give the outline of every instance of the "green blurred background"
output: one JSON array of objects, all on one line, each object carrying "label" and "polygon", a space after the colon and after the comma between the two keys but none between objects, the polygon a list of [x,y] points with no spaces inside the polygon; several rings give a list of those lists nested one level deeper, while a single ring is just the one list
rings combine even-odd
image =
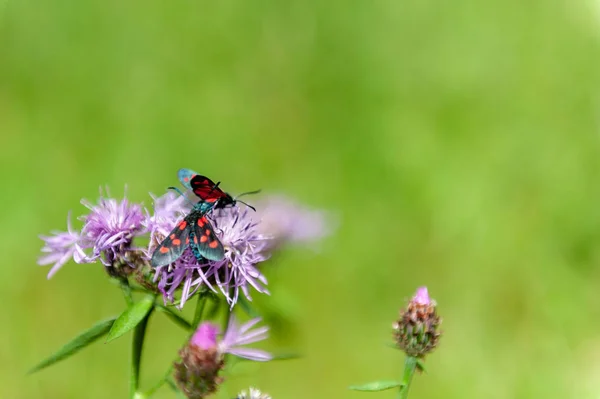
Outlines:
[{"label": "green blurred background", "polygon": [[[321,243],[319,253],[293,248],[276,257],[267,271],[272,297],[256,296],[261,308],[281,313],[287,323],[275,325],[268,349],[301,351],[302,360],[244,365],[235,370],[219,399],[230,399],[238,389],[253,384],[279,398],[363,398],[370,395],[346,390],[347,385],[400,376],[403,356],[385,346],[398,311],[419,285],[427,285],[439,305],[445,333],[439,349],[427,359],[428,374],[415,378],[411,398],[597,398],[600,394],[599,286],[600,282],[600,13],[593,2],[492,0],[488,1],[377,0],[364,2],[322,1],[51,1],[3,0],[0,4],[0,64],[1,244],[0,386],[1,398],[126,398],[130,335],[108,345],[96,344],[75,357],[29,377],[26,370],[93,322],[121,312],[124,300],[98,265],[68,265],[48,282],[47,269],[35,265],[42,244],[37,235],[65,227],[66,212],[85,213],[79,198],[96,199],[99,185],[108,185],[118,197],[126,184],[128,197],[149,204],[148,192],[161,193],[176,181],[175,170],[186,166],[223,181],[232,193],[261,187],[267,192],[288,194],[310,206],[337,212],[342,222],[336,235]],[[183,332],[158,315],[152,321],[142,383],[146,388],[158,377],[181,343]],[[394,398],[392,390],[372,397]],[[167,388],[158,397],[174,397]]]}]

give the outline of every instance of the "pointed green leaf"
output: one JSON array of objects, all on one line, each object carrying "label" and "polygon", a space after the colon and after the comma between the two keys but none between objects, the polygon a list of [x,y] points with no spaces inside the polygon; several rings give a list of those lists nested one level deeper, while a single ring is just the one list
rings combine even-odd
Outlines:
[{"label": "pointed green leaf", "polygon": [[31,369],[28,373],[29,374],[36,372],[56,363],[74,354],[88,345],[92,343],[107,333],[111,328],[116,319],[117,318],[111,318],[111,319],[99,322],[89,329],[85,331],[58,350],[58,351]]},{"label": "pointed green leaf", "polygon": [[150,310],[136,326],[134,330],[132,345],[131,361],[130,384],[130,396],[134,397],[138,391],[141,359],[144,340],[148,321],[152,313],[153,309],[151,306]]},{"label": "pointed green leaf", "polygon": [[366,384],[350,386],[349,389],[359,391],[366,391],[370,392],[381,391],[390,389],[397,388],[403,385],[403,382],[393,381],[377,381],[371,382]]},{"label": "pointed green leaf", "polygon": [[416,366],[419,371],[427,373],[426,367],[425,366],[422,360],[417,360],[416,365]]},{"label": "pointed green leaf", "polygon": [[173,322],[188,331],[192,330],[192,325],[180,315],[176,313],[176,312],[169,308],[159,304],[157,304],[155,308],[168,316]]},{"label": "pointed green leaf", "polygon": [[108,334],[106,341],[107,343],[121,336],[138,325],[145,317],[152,308],[154,303],[154,297],[148,296],[137,302],[132,305],[121,314],[114,323]]}]

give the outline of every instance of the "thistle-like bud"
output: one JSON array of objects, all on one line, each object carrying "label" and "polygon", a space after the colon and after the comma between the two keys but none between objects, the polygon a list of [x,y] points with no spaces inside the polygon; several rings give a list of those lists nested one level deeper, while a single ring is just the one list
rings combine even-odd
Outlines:
[{"label": "thistle-like bud", "polygon": [[255,361],[267,361],[272,359],[272,355],[262,350],[242,347],[245,345],[257,342],[267,338],[268,326],[253,328],[259,322],[260,318],[253,319],[239,326],[235,317],[231,316],[225,333],[222,339],[218,339],[219,327],[209,322],[202,323],[198,328],[186,346],[180,351],[181,361],[174,364],[175,371],[174,376],[178,386],[189,399],[202,399],[216,392],[219,386],[224,380],[219,374],[224,365],[224,355],[228,354]]},{"label": "thistle-like bud", "polygon": [[203,323],[198,329],[188,344],[180,351],[181,361],[174,364],[175,373],[174,376],[178,386],[189,399],[202,399],[217,391],[219,385],[223,379],[218,375],[224,365],[223,355],[218,351],[217,340],[218,328],[210,323]]},{"label": "thistle-like bud", "polygon": [[439,327],[441,323],[441,319],[436,313],[436,302],[429,298],[428,292],[426,287],[420,287],[408,305],[406,310],[400,311],[400,319],[393,324],[393,334],[397,345],[401,349],[409,356],[422,358],[428,353],[432,352],[437,345],[441,334]]}]

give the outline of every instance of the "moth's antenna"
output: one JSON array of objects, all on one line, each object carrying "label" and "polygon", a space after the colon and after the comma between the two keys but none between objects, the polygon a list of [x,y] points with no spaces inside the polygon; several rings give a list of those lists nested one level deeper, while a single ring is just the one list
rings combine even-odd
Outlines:
[{"label": "moth's antenna", "polygon": [[247,192],[245,192],[237,196],[235,199],[239,198],[243,196],[253,194],[257,194],[261,192],[261,191],[259,188],[258,190]]},{"label": "moth's antenna", "polygon": [[252,210],[256,212],[256,209],[252,206],[245,202],[240,200],[234,200],[241,203],[252,209]]},{"label": "moth's antenna", "polygon": [[245,202],[238,199],[239,198],[245,195],[254,194],[260,193],[261,189],[253,191],[243,193],[239,195],[232,200],[235,202],[239,202],[247,206],[253,210],[254,211],[256,211],[256,209],[252,206]]}]

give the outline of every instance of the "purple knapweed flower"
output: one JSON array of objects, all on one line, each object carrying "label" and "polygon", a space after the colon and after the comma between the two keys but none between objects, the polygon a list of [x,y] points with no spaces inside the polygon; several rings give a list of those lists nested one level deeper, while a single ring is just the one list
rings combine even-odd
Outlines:
[{"label": "purple knapweed flower", "polygon": [[241,346],[262,340],[267,337],[268,327],[262,327],[251,331],[252,327],[258,323],[261,319],[254,319],[240,326],[232,315],[226,332],[222,340],[218,340],[219,327],[209,322],[201,323],[187,345],[180,351],[181,361],[174,364],[175,374],[175,381],[188,398],[203,398],[217,391],[218,387],[224,380],[219,375],[225,364],[225,355],[229,354],[257,361],[266,361],[272,359],[271,355],[264,351],[256,349],[241,348]]},{"label": "purple knapweed flower", "polygon": [[270,294],[265,286],[267,282],[266,278],[257,267],[259,263],[268,260],[271,255],[269,251],[272,239],[259,232],[258,227],[259,223],[253,219],[251,212],[248,208],[241,209],[236,206],[220,210],[213,215],[214,226],[218,236],[225,248],[225,258],[221,261],[211,262],[210,275],[214,276],[216,283],[225,296],[232,308],[237,301],[240,289],[247,298],[251,300],[249,285],[261,293]]},{"label": "purple knapweed flower", "polygon": [[429,305],[431,301],[430,297],[429,299],[428,291],[427,287],[419,287],[416,292],[415,296],[413,297],[412,301],[421,305]]},{"label": "purple knapweed flower", "polygon": [[268,197],[259,202],[257,206],[257,214],[255,218],[261,220],[259,231],[266,236],[274,238],[271,243],[275,246],[286,243],[295,243],[304,244],[316,242],[329,235],[337,227],[337,222],[330,213],[320,210],[312,210],[305,207],[282,195]]},{"label": "purple knapweed flower", "polygon": [[253,327],[261,321],[261,318],[255,318],[241,325],[239,324],[234,315],[231,315],[226,331],[222,339],[218,341],[219,327],[212,323],[208,322],[201,323],[190,340],[189,345],[197,347],[202,350],[217,349],[218,353],[222,355],[229,354],[255,361],[267,361],[272,359],[272,355],[265,351],[256,349],[246,348],[242,348],[242,346],[257,342],[268,338],[268,332],[269,328],[265,326],[252,330]]},{"label": "purple knapweed flower", "polygon": [[40,236],[40,238],[46,242],[41,252],[47,253],[38,260],[38,264],[43,265],[53,264],[47,276],[49,280],[63,265],[71,259],[73,259],[78,263],[83,263],[87,256],[83,251],[81,246],[82,240],[80,233],[74,230],[72,226],[69,213],[67,220],[67,232],[53,232],[53,236]]},{"label": "purple knapweed flower", "polygon": [[[224,246],[225,251],[224,258],[219,261],[208,261],[200,265],[189,248],[171,265],[157,268],[158,287],[167,301],[174,301],[174,295],[177,288],[182,288],[181,297],[179,307],[183,306],[191,296],[204,285],[216,292],[215,285],[223,294],[232,308],[235,304],[241,290],[247,298],[252,299],[249,290],[250,285],[259,292],[269,294],[266,287],[267,281],[256,265],[266,260],[271,256],[268,250],[271,239],[257,232],[257,223],[252,218],[251,211],[234,206],[213,211],[208,217],[211,221],[216,235]],[[179,222],[180,218],[173,217],[172,222],[172,228]],[[156,244],[151,244],[149,255],[154,249]]]},{"label": "purple knapweed flower", "polygon": [[81,235],[88,242],[92,242],[92,255],[86,260],[90,262],[99,259],[105,266],[111,266],[115,260],[130,250],[130,246],[134,237],[146,233],[143,225],[144,217],[141,205],[137,204],[130,204],[126,198],[120,201],[110,198],[100,197],[96,205],[82,199],[82,204],[89,208],[91,212],[86,216],[82,217],[84,224]]},{"label": "purple knapweed flower", "polygon": [[203,350],[207,350],[212,348],[216,348],[217,344],[217,337],[219,333],[219,327],[211,323],[206,322],[199,325],[196,331],[190,340],[190,345],[194,345],[198,347]]},{"label": "purple knapweed flower", "polygon": [[240,326],[233,314],[230,318],[228,326],[224,336],[218,346],[221,353],[229,353],[236,356],[256,361],[267,361],[272,359],[272,355],[265,351],[256,349],[246,348],[240,346],[257,342],[268,338],[268,327],[264,326],[251,331],[252,327],[261,321],[261,318],[255,318]]}]

